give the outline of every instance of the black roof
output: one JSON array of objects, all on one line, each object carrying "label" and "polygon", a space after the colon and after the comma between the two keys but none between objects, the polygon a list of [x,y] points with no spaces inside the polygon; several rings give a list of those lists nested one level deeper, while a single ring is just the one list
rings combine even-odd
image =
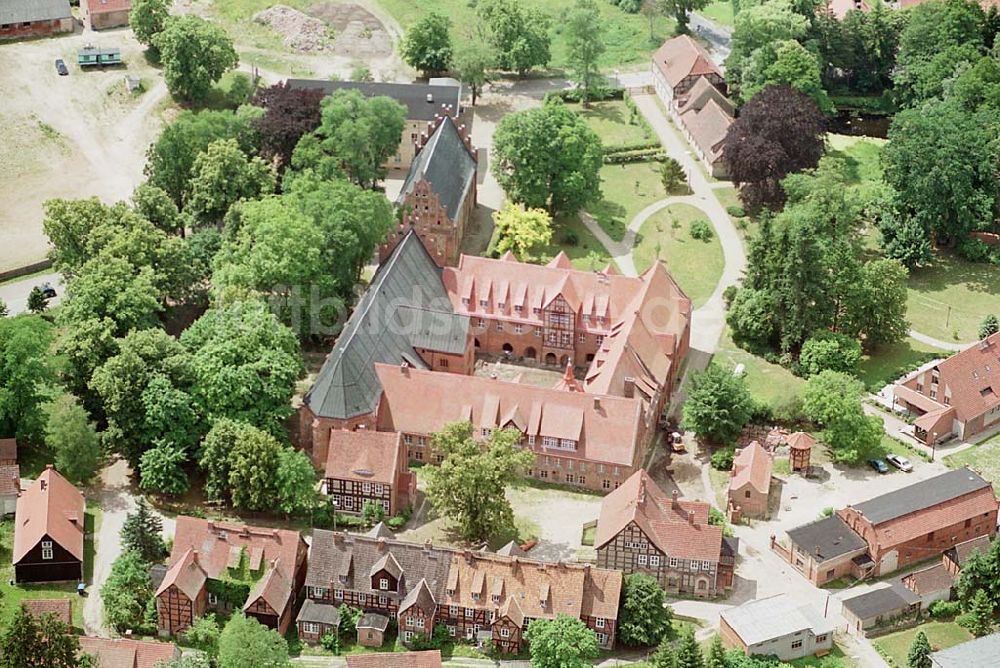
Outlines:
[{"label": "black roof", "polygon": [[874,525],[880,524],[948,501],[987,487],[992,487],[990,483],[968,468],[963,468],[950,471],[852,506]]},{"label": "black roof", "polygon": [[0,25],[6,25],[26,22],[47,21],[72,18],[69,0],[3,0],[0,4]]},{"label": "black roof", "polygon": [[465,351],[469,329],[469,316],[456,314],[441,279],[441,271],[415,233],[411,230],[397,246],[387,261],[381,266],[344,327],[304,400],[316,416],[344,419],[369,413],[377,407],[382,390],[373,365],[377,362],[398,365],[405,362],[416,368],[428,368],[415,347],[456,354]]},{"label": "black roof", "polygon": [[451,105],[451,114],[457,114],[460,109],[461,86],[456,86],[409,83],[357,82],[349,81],[333,81],[302,79],[287,79],[287,86],[292,89],[303,89],[322,90],[326,96],[338,90],[357,90],[367,97],[384,96],[392,98],[407,108],[407,120],[432,121],[437,114],[442,113],[444,105]]},{"label": "black roof", "polygon": [[448,116],[443,118],[432,135],[414,158],[403,186],[397,199],[397,204],[402,202],[406,195],[410,193],[416,183],[422,180],[427,180],[447,211],[449,219],[454,220],[469,193],[476,176],[476,162],[452,118]]},{"label": "black roof", "polygon": [[893,586],[877,589],[843,601],[843,606],[861,620],[869,619],[875,617],[895,613],[907,607],[912,604],[900,590],[906,590],[903,586]]},{"label": "black roof", "polygon": [[[822,562],[866,547],[866,542],[856,533],[838,516],[833,515],[790,530],[787,533],[792,543],[815,557]],[[819,552],[817,556],[817,547]]]},{"label": "black roof", "polygon": [[339,625],[340,610],[334,605],[319,603],[307,598],[304,602],[296,620],[298,622],[318,623],[333,626]]}]

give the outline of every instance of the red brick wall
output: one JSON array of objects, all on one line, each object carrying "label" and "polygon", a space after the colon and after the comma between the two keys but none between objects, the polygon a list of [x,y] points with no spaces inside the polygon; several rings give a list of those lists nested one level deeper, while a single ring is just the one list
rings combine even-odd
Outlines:
[{"label": "red brick wall", "polygon": [[67,17],[66,19],[46,21],[38,21],[29,23],[28,25],[16,24],[0,27],[0,40],[9,39],[17,39],[50,35],[59,33],[72,32],[74,28],[74,22],[72,18]]},{"label": "red brick wall", "polygon": [[[740,507],[743,516],[760,518],[766,517],[768,510],[768,496],[761,493],[750,485],[746,483],[743,487],[729,490],[729,498],[733,505]],[[748,499],[745,492],[751,493]]]},{"label": "red brick wall", "polygon": [[723,644],[726,648],[737,649],[745,652],[748,646],[742,641],[738,635],[729,625],[725,619],[720,618],[720,638]]}]

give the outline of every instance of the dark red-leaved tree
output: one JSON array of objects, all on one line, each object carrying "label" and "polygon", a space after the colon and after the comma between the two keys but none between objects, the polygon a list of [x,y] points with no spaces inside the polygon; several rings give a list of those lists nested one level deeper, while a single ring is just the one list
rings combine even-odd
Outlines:
[{"label": "dark red-leaved tree", "polygon": [[825,118],[810,97],[788,86],[768,86],[753,97],[741,110],[739,116],[730,127],[724,141],[723,157],[730,177],[740,189],[740,198],[745,207],[753,211],[766,207],[777,209],[784,203],[785,195],[779,182],[790,173],[816,166],[824,151]]},{"label": "dark red-leaved tree", "polygon": [[321,121],[320,110],[320,102],[324,95],[318,90],[291,89],[284,83],[279,83],[261,90],[256,95],[252,103],[265,109],[265,113],[257,122],[256,126],[261,138],[261,155],[269,161],[277,158],[281,167],[289,164],[293,150],[301,137],[319,127]]}]

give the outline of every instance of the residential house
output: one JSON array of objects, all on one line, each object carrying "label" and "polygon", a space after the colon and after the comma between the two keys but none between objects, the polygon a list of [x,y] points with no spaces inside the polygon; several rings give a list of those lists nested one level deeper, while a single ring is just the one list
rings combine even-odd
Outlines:
[{"label": "residential house", "polygon": [[17,507],[17,501],[20,494],[21,482],[19,469],[19,465],[15,464],[0,464],[0,516],[3,516],[15,514]]},{"label": "residential house", "polygon": [[[284,633],[292,620],[292,611],[306,574],[308,546],[298,531],[260,528],[181,516],[176,519],[174,542],[166,573],[156,592],[160,631],[164,635],[174,635],[188,628],[194,618],[201,616],[209,609],[224,611],[239,608],[265,625]],[[240,589],[247,591],[245,596],[233,593]],[[238,586],[223,586],[220,582],[231,582]]]},{"label": "residential house", "polygon": [[71,32],[76,28],[68,0],[5,0],[0,6],[0,40],[39,37]]},{"label": "residential house", "polygon": [[[409,458],[427,462],[429,437],[448,422],[471,419],[482,438],[497,428],[515,428],[523,433],[522,443],[537,453],[531,476],[608,491],[634,472],[653,438],[689,344],[690,302],[659,262],[639,277],[623,277],[609,270],[596,273],[575,270],[562,253],[546,266],[519,263],[510,255],[498,260],[462,256],[457,267],[438,268],[416,233],[410,230],[375,275],[306,396],[300,412],[300,444],[318,462],[326,461],[332,431],[361,429],[400,432]],[[553,388],[472,376],[476,352],[555,366],[587,366],[578,379],[572,372]]]},{"label": "residential house", "polygon": [[867,543],[874,575],[884,575],[902,567],[940,555],[960,543],[981,536],[995,536],[997,529],[997,501],[990,483],[968,468],[962,467],[837,511],[838,515]]},{"label": "residential house", "polygon": [[85,502],[83,495],[49,464],[38,477],[17,500],[13,548],[13,561],[16,583],[65,581],[83,581]]},{"label": "residential house", "polygon": [[886,586],[871,589],[862,594],[843,600],[842,614],[847,621],[849,630],[860,633],[876,627],[893,624],[916,617],[921,609],[921,602],[919,596],[898,582],[894,582]]},{"label": "residential house", "polygon": [[97,30],[128,26],[131,7],[131,0],[81,0],[87,22],[93,30]]},{"label": "residential house", "polygon": [[305,599],[296,618],[296,626],[299,639],[312,644],[318,644],[326,634],[339,635],[340,612],[339,608],[331,605],[320,604],[310,599]]},{"label": "residential house", "polygon": [[442,662],[440,650],[428,650],[424,651],[389,653],[354,654],[346,656],[347,668],[441,668]]},{"label": "residential house", "polygon": [[[820,586],[842,577],[849,576],[862,577],[861,567],[870,572],[872,562],[868,554],[868,544],[846,524],[840,516],[834,515],[802,525],[787,532],[790,544],[788,551],[782,553],[791,564],[816,586]],[[771,542],[772,549],[778,547],[772,535]]]},{"label": "residential house", "polygon": [[641,468],[618,488],[603,499],[594,541],[598,567],[622,570],[625,574],[645,573],[654,577],[668,593],[707,596],[721,596],[732,586],[737,548],[734,539],[731,543],[724,538],[722,527],[709,524],[709,503],[680,500],[676,491],[669,498]]},{"label": "residential house", "polygon": [[769,503],[773,465],[772,455],[754,440],[750,445],[738,451],[734,458],[727,492],[729,507],[738,511],[741,516],[755,518],[767,518],[769,514]]},{"label": "residential house", "polygon": [[345,604],[361,608],[367,613],[397,619],[400,637],[406,644],[421,636],[428,637],[437,623],[446,625],[453,637],[478,638],[481,631],[489,631],[494,644],[513,653],[521,649],[524,629],[532,619],[551,618],[560,613],[571,614],[595,630],[603,647],[613,647],[622,579],[618,572],[577,564],[553,564],[489,553],[436,548],[430,543],[419,545],[382,537],[354,536],[321,530],[315,530],[309,571],[306,581],[306,597],[317,604],[335,606]]},{"label": "residential house", "polygon": [[348,513],[361,513],[368,502],[382,507],[387,517],[396,515],[409,504],[416,494],[416,477],[408,468],[407,454],[401,432],[378,432],[367,430],[349,431],[342,430],[330,432],[325,466],[323,492],[329,496],[337,510]]},{"label": "residential house", "polygon": [[707,77],[700,77],[684,99],[673,110],[675,119],[679,121],[679,126],[711,176],[720,179],[727,178],[728,174],[723,158],[723,145],[730,126],[734,121],[735,107],[715,85]]},{"label": "residential house", "polygon": [[462,240],[476,205],[477,197],[477,155],[464,125],[458,125],[451,115],[438,115],[421,135],[417,147],[417,152],[396,201],[397,208],[401,213],[399,222],[379,249],[380,262],[384,262],[409,230],[414,230],[439,265],[455,265],[460,257]]},{"label": "residential house", "polygon": [[720,637],[725,647],[741,650],[747,655],[774,655],[786,663],[807,656],[824,654],[832,650],[834,625],[810,605],[802,605],[787,594],[780,594],[771,597],[755,600],[724,610],[720,614]]},{"label": "residential house", "polygon": [[1000,333],[996,333],[943,360],[925,365],[894,386],[894,403],[917,417],[913,423],[915,438],[929,445],[953,436],[967,440],[1000,424]]},{"label": "residential house", "polygon": [[169,662],[180,659],[181,653],[177,645],[170,643],[122,638],[102,638],[82,636],[79,640],[80,644],[80,654],[93,657],[95,668],[156,668]]},{"label": "residential house", "polygon": [[941,650],[934,652],[930,655],[932,668],[995,668],[1000,652],[1000,633],[993,633]]},{"label": "residential house", "polygon": [[69,627],[73,627],[72,612],[72,600],[68,598],[60,599],[26,599],[21,602],[21,607],[27,612],[37,619],[47,615],[53,615],[61,622]]},{"label": "residential house", "polygon": [[0,465],[12,465],[18,463],[17,451],[17,440],[13,438],[6,439],[0,439]]},{"label": "residential house", "polygon": [[290,89],[321,90],[326,96],[340,90],[356,90],[366,97],[386,96],[406,107],[406,120],[399,148],[396,154],[390,157],[385,166],[391,169],[409,169],[416,154],[421,135],[437,115],[447,115],[458,118],[462,113],[460,85],[341,81],[290,79],[286,83]]},{"label": "residential house", "polygon": [[654,53],[652,65],[652,73],[656,92],[668,107],[679,104],[700,78],[705,78],[722,92],[726,90],[725,78],[708,53],[698,42],[688,35],[681,35],[668,40]]}]

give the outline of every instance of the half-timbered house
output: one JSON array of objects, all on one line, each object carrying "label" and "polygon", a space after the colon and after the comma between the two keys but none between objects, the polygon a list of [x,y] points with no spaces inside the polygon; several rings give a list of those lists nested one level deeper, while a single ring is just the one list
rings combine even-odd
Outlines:
[{"label": "half-timbered house", "polygon": [[12,559],[16,583],[65,581],[83,581],[85,503],[84,497],[74,486],[49,465],[17,500]]}]

